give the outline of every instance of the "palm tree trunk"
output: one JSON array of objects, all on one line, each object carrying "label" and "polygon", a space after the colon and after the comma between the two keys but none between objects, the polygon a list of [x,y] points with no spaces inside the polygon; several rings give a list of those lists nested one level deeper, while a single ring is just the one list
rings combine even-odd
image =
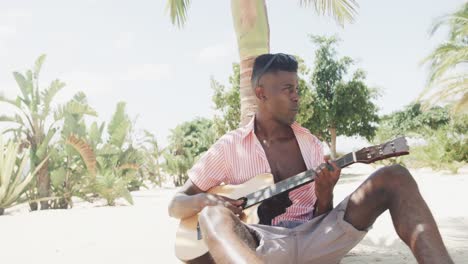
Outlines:
[{"label": "palm tree trunk", "polygon": [[265,0],[231,0],[231,9],[235,31],[237,38],[240,61],[240,90],[241,112],[241,125],[245,125],[249,121],[256,111],[256,98],[250,83],[254,59],[261,54],[268,53],[270,49],[269,44],[269,27],[267,14]]},{"label": "palm tree trunk", "polygon": [[[37,177],[37,183],[38,197],[40,198],[49,197],[50,195],[50,178],[48,172],[48,161],[46,161],[38,172]],[[48,209],[49,207],[48,201],[41,201],[41,210]]]},{"label": "palm tree trunk", "polygon": [[257,106],[256,101],[256,97],[251,85],[251,79],[254,61],[257,56],[241,59],[240,66],[240,93],[241,115],[241,125],[247,124],[252,117],[256,111]]}]

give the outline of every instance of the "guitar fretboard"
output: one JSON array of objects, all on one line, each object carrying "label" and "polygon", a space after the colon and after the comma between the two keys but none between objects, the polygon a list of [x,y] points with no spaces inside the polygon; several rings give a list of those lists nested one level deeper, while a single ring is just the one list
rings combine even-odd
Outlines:
[{"label": "guitar fretboard", "polygon": [[[245,197],[246,201],[244,205],[244,209],[250,207],[274,196],[282,193],[286,191],[294,189],[313,181],[315,178],[315,170],[311,169],[301,173],[279,182],[271,186],[267,187],[255,192],[250,194]],[[352,164],[355,163],[354,154],[353,152],[345,155],[336,160],[335,161],[340,168],[343,168]]]}]

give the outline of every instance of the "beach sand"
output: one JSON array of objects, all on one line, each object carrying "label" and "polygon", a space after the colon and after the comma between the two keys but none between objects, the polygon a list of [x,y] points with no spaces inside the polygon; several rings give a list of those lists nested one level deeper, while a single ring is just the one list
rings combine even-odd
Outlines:
[{"label": "beach sand", "polygon": [[[10,264],[23,263],[45,263],[50,264],[75,263],[79,264],[104,263],[120,264],[133,263],[179,263],[174,255],[174,242],[178,221],[167,216],[167,204],[177,189],[168,187],[132,192],[136,205],[128,206],[121,199],[115,207],[104,206],[102,202],[93,203],[77,202],[72,210],[53,210],[29,212],[27,205],[20,205],[7,209],[4,216],[0,216],[0,263]],[[422,194],[432,211],[448,249],[455,263],[468,263],[468,208],[465,195],[468,191],[468,167],[463,167],[457,175],[446,172],[435,172],[429,169],[411,169]],[[342,260],[342,264],[367,263],[417,263],[410,251],[395,233],[389,213],[385,212],[377,221],[361,243],[356,247]],[[358,187],[376,167],[369,165],[356,164],[343,170],[341,179],[335,188],[335,205]]]}]

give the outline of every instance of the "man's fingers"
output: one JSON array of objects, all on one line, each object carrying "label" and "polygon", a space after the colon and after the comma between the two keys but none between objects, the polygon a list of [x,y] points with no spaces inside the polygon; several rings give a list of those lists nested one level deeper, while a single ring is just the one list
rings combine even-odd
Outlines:
[{"label": "man's fingers", "polygon": [[234,214],[239,215],[242,213],[242,209],[236,206],[235,206],[228,202],[225,202],[225,207],[232,211]]},{"label": "man's fingers", "polygon": [[327,161],[327,164],[330,166],[335,170],[336,170],[340,169],[335,161]]},{"label": "man's fingers", "polygon": [[225,207],[226,208],[233,212],[234,214],[239,215],[241,214],[243,210],[239,207],[234,205],[229,202],[222,199],[218,199],[216,205]]},{"label": "man's fingers", "polygon": [[232,211],[234,214],[239,215],[241,214],[243,210],[240,206],[243,204],[243,200],[236,200],[223,196],[218,196],[219,200],[219,204],[222,205]]},{"label": "man's fingers", "polygon": [[232,200],[231,203],[236,206],[241,206],[244,202],[244,200]]},{"label": "man's fingers", "polygon": [[232,199],[228,197],[222,196],[219,197],[226,201],[236,206],[240,206],[245,202],[242,200]]}]

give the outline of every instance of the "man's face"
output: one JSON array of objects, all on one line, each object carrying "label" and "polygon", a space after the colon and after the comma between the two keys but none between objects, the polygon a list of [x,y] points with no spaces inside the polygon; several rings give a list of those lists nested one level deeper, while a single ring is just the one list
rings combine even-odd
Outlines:
[{"label": "man's face", "polygon": [[279,122],[290,125],[294,122],[297,114],[299,105],[298,84],[298,77],[296,72],[278,71],[274,73],[267,73],[262,76],[259,81],[260,86],[257,94],[264,105],[264,108]]}]

